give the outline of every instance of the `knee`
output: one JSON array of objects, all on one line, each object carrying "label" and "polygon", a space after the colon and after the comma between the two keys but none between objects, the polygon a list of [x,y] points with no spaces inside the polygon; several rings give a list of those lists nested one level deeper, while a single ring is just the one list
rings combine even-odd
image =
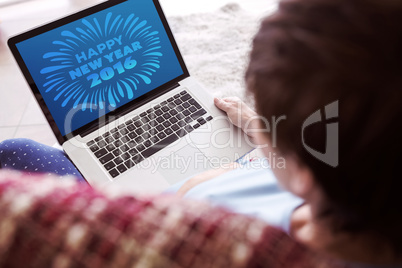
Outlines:
[{"label": "knee", "polygon": [[0,156],[3,155],[8,155],[11,151],[11,153],[17,150],[17,149],[21,150],[23,148],[28,147],[37,142],[34,141],[29,139],[20,138],[18,139],[10,139],[0,142]]}]

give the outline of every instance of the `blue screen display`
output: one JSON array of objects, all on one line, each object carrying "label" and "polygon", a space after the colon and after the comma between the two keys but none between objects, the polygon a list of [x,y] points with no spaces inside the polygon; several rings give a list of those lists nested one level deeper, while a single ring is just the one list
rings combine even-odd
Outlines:
[{"label": "blue screen display", "polygon": [[183,74],[182,69],[152,0],[130,0],[21,42],[16,45],[28,69],[59,129],[63,136],[83,126],[143,95]]}]

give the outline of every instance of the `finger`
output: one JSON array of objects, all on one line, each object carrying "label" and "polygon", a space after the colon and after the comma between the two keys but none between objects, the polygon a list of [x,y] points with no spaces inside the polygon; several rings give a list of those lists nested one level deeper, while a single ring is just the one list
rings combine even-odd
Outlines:
[{"label": "finger", "polygon": [[215,170],[211,171],[207,171],[190,179],[183,184],[178,191],[177,190],[176,196],[180,197],[184,197],[185,194],[196,186],[200,184],[213,178],[214,177],[219,175],[219,170],[218,173],[215,173]]},{"label": "finger", "polygon": [[233,97],[228,97],[222,98],[223,101],[231,103],[240,103],[242,102],[240,98],[236,96],[231,96]]},{"label": "finger", "polygon": [[228,102],[227,104],[224,100],[217,98],[214,99],[214,104],[220,109],[226,112],[227,112],[227,111],[229,108]]},{"label": "finger", "polygon": [[177,191],[176,196],[180,197],[184,197],[185,194],[198,185],[210,180],[227,172],[234,169],[236,167],[232,166],[228,168],[224,168],[209,170],[190,179],[183,184],[181,188]]},{"label": "finger", "polygon": [[222,165],[222,168],[229,169],[236,169],[241,167],[243,166],[239,163],[237,162],[233,162],[225,165]]},{"label": "finger", "polygon": [[182,198],[187,192],[200,183],[193,180],[189,180],[176,192],[176,196]]}]

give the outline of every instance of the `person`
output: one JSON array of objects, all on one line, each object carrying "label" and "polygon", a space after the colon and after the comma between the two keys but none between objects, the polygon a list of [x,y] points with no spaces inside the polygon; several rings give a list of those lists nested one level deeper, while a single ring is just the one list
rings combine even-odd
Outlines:
[{"label": "person", "polygon": [[[402,106],[400,105],[402,78],[400,74],[402,58],[402,3],[391,0],[285,0],[280,2],[276,12],[264,20],[254,40],[246,75],[247,90],[255,96],[256,114],[237,98],[216,99],[215,104],[228,114],[234,124],[240,127],[260,145],[266,156],[274,155],[285,159],[286,168],[252,169],[238,171],[238,167],[234,165],[200,174],[169,190],[187,198],[205,198],[235,209],[238,205],[242,210],[270,220],[267,210],[276,209],[274,202],[263,199],[256,209],[256,199],[283,193],[273,188],[269,176],[275,177],[279,185],[290,193],[282,200],[293,200],[277,211],[282,214],[277,223],[299,242],[322,254],[347,261],[354,267],[402,267],[402,214],[402,202],[399,196],[402,184],[399,173],[399,164],[402,159],[401,127]],[[3,167],[12,156],[12,150],[5,151],[2,144],[0,151],[0,162]],[[273,117],[286,116],[274,133],[268,124]]]}]

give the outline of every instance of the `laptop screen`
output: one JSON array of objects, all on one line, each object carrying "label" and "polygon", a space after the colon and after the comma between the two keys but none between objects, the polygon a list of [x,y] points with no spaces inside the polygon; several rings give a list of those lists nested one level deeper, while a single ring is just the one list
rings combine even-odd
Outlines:
[{"label": "laptop screen", "polygon": [[166,29],[153,0],[128,0],[70,22],[17,43],[15,45],[31,77],[56,124],[62,137],[137,99],[182,75],[186,72],[183,68]]}]

